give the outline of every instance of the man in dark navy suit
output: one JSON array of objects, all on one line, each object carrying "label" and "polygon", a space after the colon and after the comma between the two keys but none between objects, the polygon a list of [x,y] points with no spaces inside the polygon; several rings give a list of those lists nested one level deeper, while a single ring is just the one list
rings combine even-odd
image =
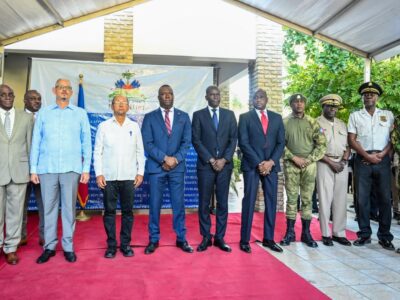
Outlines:
[{"label": "man in dark navy suit", "polygon": [[274,251],[279,252],[284,251],[274,241],[274,232],[276,211],[278,180],[278,172],[281,170],[279,161],[284,150],[285,144],[284,126],[281,115],[266,109],[268,98],[266,93],[263,89],[258,89],[253,98],[253,105],[255,109],[241,115],[239,119],[239,145],[243,155],[241,167],[244,175],[244,197],[242,203],[241,237],[240,244],[240,249],[245,252],[250,253],[251,249],[249,243],[255,204],[259,183],[261,179],[264,195],[265,210],[264,219],[263,246],[267,247]]},{"label": "man in dark navy suit", "polygon": [[215,188],[217,204],[216,219],[216,232],[214,238],[214,245],[227,252],[231,252],[231,247],[225,243],[224,238],[227,226],[228,210],[228,198],[230,181],[233,167],[232,159],[236,147],[237,139],[237,124],[235,116],[232,111],[219,107],[220,101],[220,92],[217,86],[209,86],[206,91],[206,99],[208,103],[207,107],[198,111],[193,114],[192,128],[192,143],[198,155],[197,166],[197,170],[199,197],[199,211],[198,209],[200,228],[200,232],[203,237],[202,241],[197,248],[199,252],[204,251],[212,245],[211,224],[209,208],[209,203]]},{"label": "man in dark navy suit", "polygon": [[164,85],[159,88],[158,97],[160,108],[146,114],[143,121],[142,128],[142,133],[144,148],[148,156],[146,163],[145,170],[149,175],[150,188],[149,239],[149,243],[145,249],[145,254],[150,254],[154,252],[159,245],[160,233],[159,223],[160,221],[160,211],[163,199],[163,193],[167,185],[170,192],[173,215],[173,228],[177,235],[176,246],[186,252],[191,253],[193,250],[186,240],[185,214],[184,197],[184,187],[185,159],[191,143],[191,124],[188,114],[180,110],[173,107],[174,96],[172,88],[168,85]]}]

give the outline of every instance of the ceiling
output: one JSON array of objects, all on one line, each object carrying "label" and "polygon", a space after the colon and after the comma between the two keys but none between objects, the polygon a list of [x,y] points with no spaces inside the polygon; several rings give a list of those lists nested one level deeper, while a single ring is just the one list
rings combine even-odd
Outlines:
[{"label": "ceiling", "polygon": [[[245,0],[219,0],[230,3],[279,23],[333,44],[361,56],[381,60],[400,54],[400,0],[394,0]],[[0,5],[0,46],[4,46],[38,35],[94,18],[105,15],[146,2],[145,0],[128,1],[124,0],[62,0],[1,0]]]}]

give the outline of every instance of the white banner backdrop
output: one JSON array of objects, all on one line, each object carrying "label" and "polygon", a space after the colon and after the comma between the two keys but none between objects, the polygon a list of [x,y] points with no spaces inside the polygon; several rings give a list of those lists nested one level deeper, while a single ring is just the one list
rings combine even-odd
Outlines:
[{"label": "white banner backdrop", "polygon": [[158,107],[158,88],[164,84],[170,85],[174,91],[175,97],[174,106],[186,112],[191,116],[194,111],[206,106],[205,95],[206,88],[213,83],[213,67],[205,67],[175,66],[153,65],[119,64],[96,62],[50,59],[32,58],[30,88],[38,90],[42,95],[43,107],[55,102],[55,97],[52,92],[55,82],[59,78],[70,79],[74,92],[71,103],[76,104],[78,92],[79,74],[83,74],[83,85],[85,93],[85,109],[90,113],[100,113],[111,112],[109,105],[109,100],[112,94],[122,91],[126,92],[131,104],[131,113],[146,113]]},{"label": "white banner backdrop", "polygon": [[[45,59],[32,58],[30,88],[38,90],[42,96],[42,107],[55,103],[55,97],[52,92],[55,83],[58,78],[70,79],[74,92],[72,103],[77,104],[79,85],[79,74],[83,74],[83,83],[85,108],[88,112],[89,119],[91,126],[92,140],[93,146],[98,124],[112,116],[110,106],[113,95],[120,93],[127,95],[130,105],[130,117],[141,125],[144,114],[159,107],[157,96],[159,87],[164,84],[168,84],[173,88],[175,96],[174,106],[187,112],[191,118],[193,112],[208,105],[204,98],[206,88],[213,83],[213,67],[193,67],[115,64],[94,62]],[[186,157],[185,192],[185,207],[196,208],[198,204],[198,197],[196,167],[197,156],[192,146]],[[92,166],[89,184],[89,199],[85,209],[103,209],[102,193],[96,184],[94,171]],[[149,184],[146,174],[141,187],[135,191],[134,208],[148,208],[148,198]],[[165,191],[163,208],[171,208],[169,193]],[[29,209],[35,209],[36,201],[32,197],[29,203]]]}]

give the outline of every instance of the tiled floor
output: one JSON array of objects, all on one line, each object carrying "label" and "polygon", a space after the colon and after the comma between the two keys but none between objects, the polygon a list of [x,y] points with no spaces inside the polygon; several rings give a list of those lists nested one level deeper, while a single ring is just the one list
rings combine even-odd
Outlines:
[{"label": "tiled floor", "polygon": [[[392,299],[400,299],[400,254],[383,249],[378,243],[376,236],[378,225],[375,221],[370,223],[373,231],[372,243],[363,247],[352,246],[348,247],[335,243],[333,247],[327,247],[318,241],[319,248],[314,249],[310,248],[301,243],[293,243],[284,249],[284,253],[275,253],[266,249],[268,251],[290,268],[333,299],[377,299],[381,300]],[[239,183],[239,195],[230,195],[230,211],[240,211],[240,206],[243,190]],[[393,242],[396,248],[400,248],[400,225],[393,219],[391,231],[395,237]],[[358,226],[354,219],[354,213],[349,208],[347,226],[349,230],[357,231]],[[349,196],[349,205],[351,201]]]}]

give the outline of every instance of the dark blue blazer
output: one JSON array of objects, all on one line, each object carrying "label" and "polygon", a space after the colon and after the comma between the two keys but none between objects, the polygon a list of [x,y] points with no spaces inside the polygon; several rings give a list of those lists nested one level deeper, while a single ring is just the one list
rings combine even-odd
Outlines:
[{"label": "dark blue blazer", "polygon": [[212,168],[208,161],[212,158],[225,158],[229,163],[225,166],[230,170],[233,166],[232,159],[237,143],[237,124],[235,116],[233,112],[223,108],[219,108],[219,118],[218,131],[215,127],[208,107],[197,111],[193,114],[192,125],[192,143],[198,155],[197,166],[198,169]]},{"label": "dark blue blazer", "polygon": [[191,124],[188,114],[178,109],[174,108],[174,116],[171,135],[169,137],[165,124],[160,107],[155,110],[146,114],[143,120],[142,127],[142,135],[144,147],[148,157],[147,157],[145,170],[149,173],[157,173],[166,172],[161,168],[165,156],[172,156],[176,157],[179,163],[174,169],[168,172],[185,172],[185,158],[191,144]]},{"label": "dark blue blazer", "polygon": [[268,134],[264,135],[261,123],[256,111],[254,109],[241,115],[239,119],[239,146],[243,154],[241,165],[241,171],[249,171],[256,168],[260,162],[271,159],[274,161],[275,165],[271,171],[279,172],[281,170],[279,161],[283,153],[285,145],[285,137],[283,121],[281,115],[268,110],[268,119],[269,121],[267,133]]}]

